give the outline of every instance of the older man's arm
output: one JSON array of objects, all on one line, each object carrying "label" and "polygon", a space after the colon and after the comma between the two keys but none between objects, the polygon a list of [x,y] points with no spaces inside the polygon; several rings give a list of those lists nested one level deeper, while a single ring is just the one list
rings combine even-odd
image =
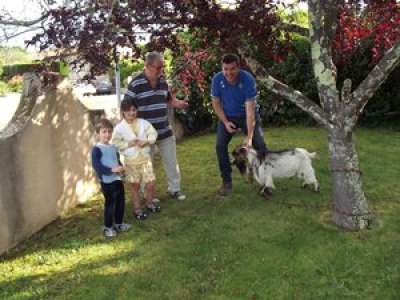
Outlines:
[{"label": "older man's arm", "polygon": [[176,91],[172,90],[171,89],[168,93],[168,105],[173,108],[181,109],[185,109],[188,108],[189,104],[187,101],[182,100],[178,100],[176,97]]}]

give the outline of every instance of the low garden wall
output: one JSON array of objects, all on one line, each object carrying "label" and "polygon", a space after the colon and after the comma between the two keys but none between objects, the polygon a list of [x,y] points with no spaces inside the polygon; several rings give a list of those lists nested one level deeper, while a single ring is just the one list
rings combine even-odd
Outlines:
[{"label": "low garden wall", "polygon": [[97,191],[97,186],[90,162],[90,148],[94,141],[94,129],[90,121],[89,113],[72,93],[72,89],[68,82],[64,81],[52,88],[42,92],[40,78],[34,73],[25,73],[24,78],[24,88],[19,106],[11,122],[0,133],[0,255],[54,220],[67,209],[85,201]]}]

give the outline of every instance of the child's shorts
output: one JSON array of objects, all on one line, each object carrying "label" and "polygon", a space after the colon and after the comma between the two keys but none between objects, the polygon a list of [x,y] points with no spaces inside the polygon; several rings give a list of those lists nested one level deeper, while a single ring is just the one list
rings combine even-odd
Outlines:
[{"label": "child's shorts", "polygon": [[148,160],[144,162],[140,163],[133,162],[128,159],[125,159],[125,163],[126,175],[125,180],[131,183],[140,183],[142,182],[146,184],[152,181],[155,181],[155,176],[151,159]]}]

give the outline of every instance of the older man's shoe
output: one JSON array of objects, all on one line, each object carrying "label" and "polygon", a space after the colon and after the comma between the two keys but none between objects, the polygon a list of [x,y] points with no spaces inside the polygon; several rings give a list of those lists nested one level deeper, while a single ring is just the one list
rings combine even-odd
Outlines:
[{"label": "older man's shoe", "polygon": [[232,183],[223,183],[221,187],[219,188],[217,193],[218,193],[219,196],[226,196],[232,192]]},{"label": "older man's shoe", "polygon": [[175,192],[169,192],[170,197],[177,200],[182,201],[186,199],[186,195],[183,194],[179,191]]}]

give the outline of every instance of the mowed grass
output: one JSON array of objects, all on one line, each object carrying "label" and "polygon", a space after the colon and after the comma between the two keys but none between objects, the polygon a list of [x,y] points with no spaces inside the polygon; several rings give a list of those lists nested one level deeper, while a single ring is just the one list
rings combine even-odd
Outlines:
[{"label": "mowed grass", "polygon": [[[252,299],[400,299],[400,131],[358,129],[356,133],[365,191],[370,207],[377,217],[372,229],[360,232],[345,232],[335,227],[330,221],[330,177],[328,161],[326,133],[322,129],[289,127],[265,129],[265,138],[270,148],[277,149],[299,146],[319,153],[321,159],[313,161],[321,186],[321,194],[300,188],[300,182],[296,179],[278,180],[273,198],[267,202],[258,195],[258,187],[248,184],[234,169],[234,193],[224,200],[215,194],[220,182],[214,149],[215,135],[188,138],[178,145],[178,155],[183,177],[183,188],[189,199],[183,202],[169,200],[165,192],[165,178],[159,161],[157,165],[158,184],[157,188],[163,211],[140,223],[132,219],[129,195],[127,200],[126,221],[134,224],[131,231],[121,234],[115,240],[106,240],[101,236],[102,216],[102,195],[98,195],[86,205],[74,209],[2,257],[0,261],[0,299]],[[240,135],[231,142],[231,148],[242,140]]]}]

